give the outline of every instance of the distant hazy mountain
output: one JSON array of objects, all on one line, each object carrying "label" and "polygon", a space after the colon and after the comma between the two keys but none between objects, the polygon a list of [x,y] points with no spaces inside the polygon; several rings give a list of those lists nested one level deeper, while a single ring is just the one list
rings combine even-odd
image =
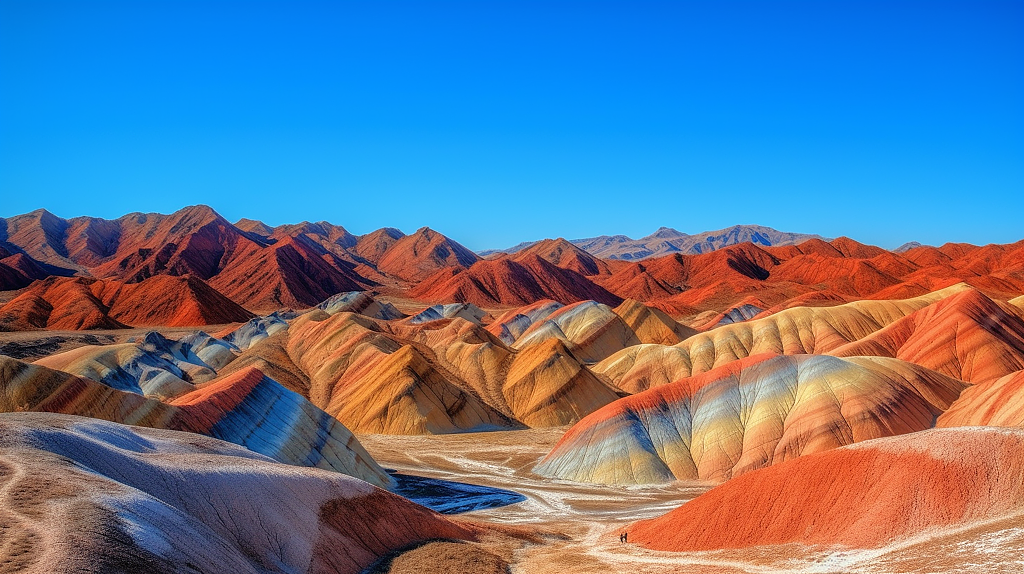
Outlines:
[{"label": "distant hazy mountain", "polygon": [[914,241],[910,241],[912,242],[907,242],[893,250],[893,252],[898,253],[903,253],[912,249],[924,246],[920,242]]},{"label": "distant hazy mountain", "polygon": [[[690,235],[668,227],[662,227],[652,234],[639,239],[633,239],[624,235],[603,236],[572,240],[573,244],[595,256],[610,259],[637,260],[673,253],[693,254],[704,253],[732,245],[747,242],[768,246],[788,245],[800,243],[812,238],[825,239],[818,235],[783,232],[768,227],[753,225],[738,225],[725,229]],[[534,241],[521,243],[508,249],[490,250],[479,252],[483,256],[499,252],[514,253],[538,243]]]}]

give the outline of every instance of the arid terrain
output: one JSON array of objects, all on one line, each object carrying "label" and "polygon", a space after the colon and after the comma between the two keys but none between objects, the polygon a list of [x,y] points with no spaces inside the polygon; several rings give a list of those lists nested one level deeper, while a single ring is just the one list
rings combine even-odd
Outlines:
[{"label": "arid terrain", "polygon": [[325,222],[270,227],[252,219],[230,223],[208,207],[194,206],[169,215],[132,213],[116,220],[60,218],[41,210],[0,222],[0,572],[255,572],[654,572],[1018,572],[1024,540],[1024,244],[913,246],[890,251],[842,237],[832,240],[747,225],[690,236],[664,229],[642,240],[541,240],[483,256],[426,227],[408,235],[387,227],[359,237]]}]

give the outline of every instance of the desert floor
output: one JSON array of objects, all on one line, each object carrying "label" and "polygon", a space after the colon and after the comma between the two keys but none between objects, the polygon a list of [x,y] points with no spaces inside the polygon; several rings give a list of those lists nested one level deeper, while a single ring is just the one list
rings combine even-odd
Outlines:
[{"label": "desert floor", "polygon": [[[875,573],[902,572],[930,573],[937,572],[1007,573],[1024,571],[1024,558],[1018,551],[1024,544],[1024,515],[952,531],[931,531],[917,538],[881,548],[866,550],[811,548],[795,545],[689,553],[657,552],[618,542],[621,528],[637,520],[660,515],[714,486],[706,483],[682,483],[637,487],[590,485],[548,479],[534,474],[531,469],[553,447],[565,428],[433,436],[359,436],[365,447],[382,465],[397,472],[405,495],[460,519],[487,524],[523,527],[536,533],[532,540],[486,539],[481,545],[504,559],[514,574],[626,572],[633,574],[679,572],[792,572],[809,573],[852,572]],[[438,480],[405,479],[404,474]],[[742,519],[723,515],[720,520]]]}]

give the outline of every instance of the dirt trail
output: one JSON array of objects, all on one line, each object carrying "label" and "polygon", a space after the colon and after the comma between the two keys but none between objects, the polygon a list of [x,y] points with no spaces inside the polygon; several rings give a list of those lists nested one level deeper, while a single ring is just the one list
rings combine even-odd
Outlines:
[{"label": "dirt trail", "polygon": [[544,544],[523,544],[512,554],[511,567],[514,574],[596,573],[625,572],[632,574],[696,573],[818,573],[851,572],[874,574],[893,572],[958,572],[968,568],[972,573],[997,574],[1024,572],[1024,516],[1010,517],[957,530],[925,533],[914,539],[872,550],[816,549],[795,545],[687,553],[657,552],[618,542],[619,529],[634,521],[663,514],[714,486],[706,483],[677,483],[653,486],[622,486],[588,485],[540,477],[531,470],[567,429],[562,428],[433,436],[399,436],[363,435],[358,438],[380,464],[403,473],[515,491],[527,498],[519,503],[457,515],[471,520],[501,524],[530,525],[562,535],[546,537]]}]

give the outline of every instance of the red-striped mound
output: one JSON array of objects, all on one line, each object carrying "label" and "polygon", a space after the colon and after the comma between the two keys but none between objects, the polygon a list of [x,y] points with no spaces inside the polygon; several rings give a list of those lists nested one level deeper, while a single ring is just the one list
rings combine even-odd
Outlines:
[{"label": "red-striped mound", "polygon": [[865,548],[876,547],[925,532],[929,528],[956,528],[1024,510],[1024,430],[977,428],[935,429],[903,436],[880,439],[800,458],[734,478],[661,517],[639,522],[628,528],[629,540],[655,550],[696,551],[794,543]]}]

